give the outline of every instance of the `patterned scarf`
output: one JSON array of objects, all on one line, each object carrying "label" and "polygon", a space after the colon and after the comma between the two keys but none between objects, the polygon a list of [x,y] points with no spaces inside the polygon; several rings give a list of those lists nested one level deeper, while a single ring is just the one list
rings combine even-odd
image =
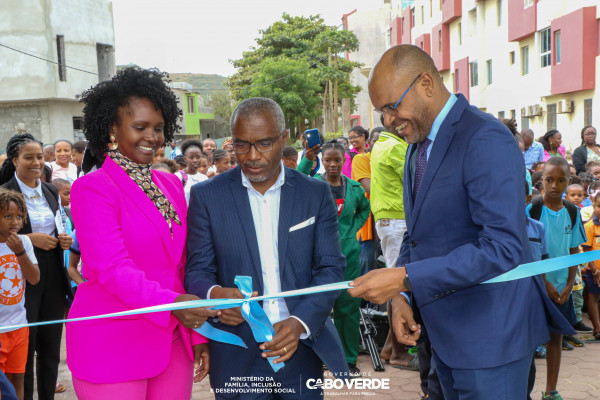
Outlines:
[{"label": "patterned scarf", "polygon": [[168,223],[171,234],[173,233],[171,220],[181,226],[181,224],[176,211],[173,206],[166,197],[152,180],[152,176],[150,164],[139,164],[128,158],[118,151],[109,151],[108,153],[111,159],[125,171],[128,175],[144,192],[155,205]]}]

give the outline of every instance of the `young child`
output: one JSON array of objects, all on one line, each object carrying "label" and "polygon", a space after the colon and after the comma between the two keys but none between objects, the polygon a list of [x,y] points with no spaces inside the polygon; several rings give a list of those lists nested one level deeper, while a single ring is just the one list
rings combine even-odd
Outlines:
[{"label": "young child", "polygon": [[198,168],[198,172],[206,176],[209,168],[209,157],[206,153],[202,152],[200,157],[200,164]]},{"label": "young child", "polygon": [[[596,197],[600,192],[600,181],[593,181],[589,186],[586,195],[589,195],[588,199],[593,203]],[[584,206],[581,211],[582,220],[584,224],[591,220],[594,214],[594,210],[593,204],[588,206]],[[583,201],[582,204],[583,206]]]},{"label": "young child", "polygon": [[292,169],[296,169],[297,167],[298,151],[294,148],[290,146],[286,146],[283,151],[283,153],[282,160],[285,166]]},{"label": "young child", "polygon": [[59,178],[72,182],[77,179],[77,166],[71,162],[72,156],[73,146],[71,142],[67,140],[59,140],[54,143],[55,153],[56,160],[49,163],[52,170],[52,180]]},{"label": "young child", "polygon": [[213,159],[216,170],[215,175],[228,171],[231,167],[231,161],[229,153],[227,151],[218,149],[213,152]]},{"label": "young child", "polygon": [[596,161],[589,161],[585,166],[586,172],[592,175],[594,179],[594,181],[596,181],[600,180],[600,162]]},{"label": "young child", "polygon": [[[27,323],[25,304],[25,280],[32,285],[36,285],[40,279],[40,272],[31,241],[26,235],[17,235],[27,217],[27,208],[22,195],[12,191],[1,189],[0,194],[0,277],[1,275],[0,285],[3,290],[0,291],[0,326],[14,325]],[[24,382],[25,368],[28,354],[29,328],[22,328],[16,330],[0,333],[0,368],[14,386],[19,400],[24,398]]]},{"label": "young child", "polygon": [[[566,190],[570,175],[570,171],[567,161],[561,157],[552,157],[546,162],[543,172],[543,179],[544,193],[539,201],[535,201],[526,208],[528,216],[538,220],[544,224],[546,242],[548,246],[549,257],[553,258],[578,253],[580,244],[586,241],[582,223],[576,206],[561,197]],[[573,266],[554,272],[544,274],[544,278],[548,295],[555,305],[571,324],[576,323],[573,301],[571,293],[575,278],[577,266]],[[562,348],[562,334],[550,332],[550,340],[547,344],[547,376],[546,389],[542,394],[542,400],[562,400],[557,390]]]},{"label": "young child", "polygon": [[577,206],[581,208],[583,207],[582,202],[585,198],[585,194],[583,186],[578,184],[571,184],[567,187],[565,199],[571,202]]},{"label": "young child", "polygon": [[581,183],[584,188],[585,193],[586,197],[582,202],[583,207],[587,207],[593,205],[591,201],[588,196],[589,196],[590,186],[594,181],[594,178],[592,174],[586,172],[579,174],[580,180],[581,178]]},{"label": "young child", "polygon": [[61,202],[62,207],[66,209],[70,207],[70,201],[71,183],[66,180],[61,178],[57,178],[52,181],[52,183],[58,190]]},{"label": "young child", "polygon": [[[596,265],[597,260],[588,263],[588,268],[585,275],[586,284],[588,291],[588,313],[593,326],[593,335],[595,340],[600,340],[600,304],[598,304],[600,297],[600,271]],[[594,216],[585,226],[585,230],[588,241],[581,245],[584,251],[600,250],[600,196],[596,196],[594,200]]]}]

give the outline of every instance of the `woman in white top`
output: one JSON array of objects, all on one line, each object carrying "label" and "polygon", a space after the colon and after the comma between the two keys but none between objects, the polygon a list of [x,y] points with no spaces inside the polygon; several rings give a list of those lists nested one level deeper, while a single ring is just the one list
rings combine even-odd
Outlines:
[{"label": "woman in white top", "polygon": [[[63,250],[69,249],[72,244],[72,238],[64,232],[60,217],[57,227],[56,217],[60,204],[57,188],[40,180],[44,165],[42,144],[30,134],[16,134],[7,143],[7,158],[0,170],[0,183],[3,187],[23,194],[27,206],[28,216],[27,220],[18,234],[27,235],[33,244],[40,271],[40,282],[34,286],[27,283],[25,293],[27,318],[28,322],[49,321],[63,318],[66,305],[66,297],[72,297],[70,281],[63,263]],[[34,359],[36,364],[38,398],[54,398],[60,359],[60,346],[62,334],[62,323],[29,328],[29,343],[25,377],[25,398],[33,398],[34,378]]]},{"label": "woman in white top", "polygon": [[54,143],[55,155],[55,161],[49,163],[52,170],[52,180],[59,178],[67,180],[71,183],[77,179],[77,166],[71,162],[73,147],[72,143],[67,140],[59,140]]},{"label": "woman in white top", "polygon": [[203,156],[202,149],[202,145],[200,141],[195,139],[190,139],[183,142],[181,146],[181,150],[187,165],[185,169],[174,173],[185,182],[184,190],[187,203],[189,206],[190,189],[195,184],[207,180],[207,176],[199,172]]}]

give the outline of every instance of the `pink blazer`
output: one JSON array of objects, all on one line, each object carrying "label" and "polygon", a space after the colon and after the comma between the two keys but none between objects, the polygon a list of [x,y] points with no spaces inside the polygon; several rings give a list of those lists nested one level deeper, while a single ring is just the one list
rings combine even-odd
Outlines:
[{"label": "pink blazer", "polygon": [[[182,225],[173,224],[173,237],[165,219],[148,197],[116,163],[107,157],[102,168],[75,181],[71,191],[72,214],[83,261],[83,273],[87,281],[79,285],[76,297],[69,314],[69,318],[116,312],[136,308],[172,303],[179,294],[185,293],[183,283],[187,226],[187,208],[181,181],[173,175],[153,170],[153,180],[175,207]],[[205,343],[206,339],[183,327],[170,312],[155,313],[90,321],[68,323],[66,329],[67,361],[70,370],[76,378],[95,383],[113,383],[150,378],[164,371],[170,359],[174,328],[180,330],[189,354],[193,359],[191,343]]]}]

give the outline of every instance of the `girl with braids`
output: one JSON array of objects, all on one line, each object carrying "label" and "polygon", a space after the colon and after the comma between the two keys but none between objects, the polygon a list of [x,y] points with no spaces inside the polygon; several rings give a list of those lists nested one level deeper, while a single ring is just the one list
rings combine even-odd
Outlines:
[{"label": "girl with braids", "polygon": [[[360,183],[347,178],[342,172],[345,150],[342,144],[334,140],[324,144],[322,148],[322,160],[325,170],[325,174],[316,174],[315,178],[324,180],[329,183],[332,195],[338,208],[338,227],[340,236],[342,252],[346,258],[347,264],[344,280],[352,280],[360,276],[361,270],[359,259],[361,248],[357,238],[357,232],[364,225],[370,214],[370,204]],[[346,291],[342,291],[334,306],[333,312],[335,325],[341,340],[351,376],[360,377],[360,371],[356,365],[358,354],[360,337],[359,324],[360,315],[359,310],[361,299],[351,297]]]},{"label": "girl with braids", "polygon": [[[82,274],[88,279],[80,284],[68,317],[82,317],[182,301],[197,300],[196,296],[185,294],[183,278],[186,255],[187,207],[181,181],[174,175],[149,168],[155,155],[165,142],[171,142],[179,128],[177,121],[182,115],[175,96],[165,83],[166,74],[154,69],[146,70],[129,66],[118,72],[111,80],[102,82],[82,94],[81,100],[84,104],[84,131],[90,154],[97,159],[104,158],[102,167],[78,179],[72,186],[71,210],[83,261]],[[207,340],[188,328],[198,328],[210,316],[217,316],[220,312],[200,308],[67,324],[67,362],[73,376],[74,388],[79,399],[187,399],[191,397],[192,383],[201,380],[208,372],[208,353]]]},{"label": "girl with braids", "polygon": [[561,133],[557,130],[549,130],[543,137],[538,140],[543,145],[544,149],[544,153],[543,160],[545,162],[552,157],[560,157],[565,158],[565,153],[566,149],[562,144],[562,137]]},{"label": "girl with braids", "polygon": [[175,173],[180,179],[185,180],[184,190],[187,204],[189,204],[189,199],[191,187],[197,183],[204,181],[208,179],[205,175],[199,172],[203,158],[202,145],[200,141],[196,139],[190,139],[183,142],[181,146],[181,150],[186,163],[186,168]]},{"label": "girl with braids", "polygon": [[[56,226],[55,217],[60,208],[58,190],[52,185],[40,180],[44,166],[42,144],[28,133],[14,135],[7,144],[7,157],[0,170],[0,183],[3,187],[23,194],[28,212],[28,218],[18,233],[29,237],[33,245],[41,274],[39,283],[35,285],[26,284],[25,303],[27,319],[30,323],[51,320],[62,319],[66,306],[66,297],[71,297],[70,282],[63,264],[63,251],[69,249],[73,239],[63,231],[62,226]],[[29,342],[24,387],[25,399],[32,399],[34,388],[34,359],[36,364],[38,399],[52,399],[56,388],[62,332],[62,323],[29,328]]]}]

